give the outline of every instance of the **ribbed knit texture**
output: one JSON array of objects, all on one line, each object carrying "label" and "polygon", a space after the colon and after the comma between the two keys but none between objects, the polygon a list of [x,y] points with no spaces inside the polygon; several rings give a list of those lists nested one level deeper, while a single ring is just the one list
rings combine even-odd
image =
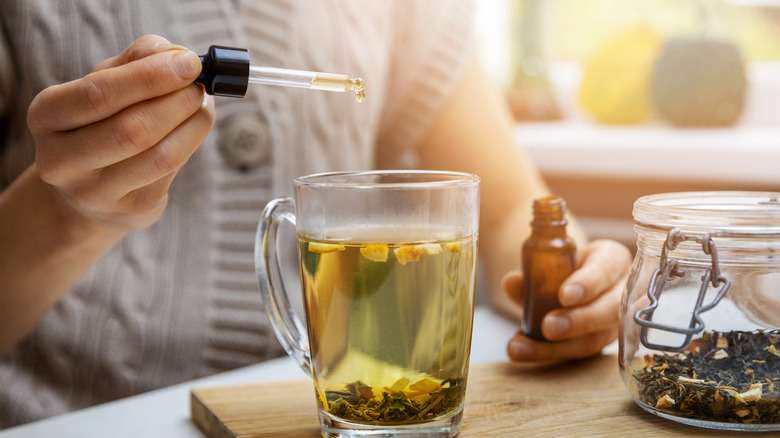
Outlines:
[{"label": "ribbed knit texture", "polygon": [[[169,205],[161,220],[150,228],[129,234],[114,248],[51,310],[28,339],[0,357],[0,429],[283,355],[283,351],[271,332],[259,298],[253,263],[254,234],[261,210],[271,198],[292,194],[292,177],[321,171],[374,168],[378,160],[395,167],[414,162],[414,149],[471,58],[471,7],[466,1],[436,0],[369,2],[362,0],[192,0],[119,2],[111,0],[6,0],[0,3],[0,188],[4,188],[34,160],[34,146],[25,125],[26,109],[34,95],[47,86],[81,77],[102,60],[115,55],[143,34],[156,33],[203,54],[211,44],[248,47],[253,64],[348,74],[366,79],[367,101],[358,105],[352,95],[253,85],[245,99],[217,98],[218,119],[214,130],[176,178],[171,188]],[[222,159],[225,137],[242,117],[260,121],[269,133],[268,155],[262,163],[249,169],[234,169]]]}]

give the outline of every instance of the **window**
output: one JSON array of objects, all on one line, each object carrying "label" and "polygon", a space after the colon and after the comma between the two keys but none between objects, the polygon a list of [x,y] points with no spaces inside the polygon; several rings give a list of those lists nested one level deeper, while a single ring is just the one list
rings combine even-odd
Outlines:
[{"label": "window", "polygon": [[542,56],[545,75],[551,83],[566,116],[581,117],[582,113],[575,96],[583,74],[583,68],[595,53],[612,39],[632,28],[645,25],[655,30],[663,40],[682,35],[708,35],[734,42],[746,62],[749,88],[742,123],[780,126],[780,115],[771,115],[767,109],[780,99],[780,0],[487,0],[477,2],[477,35],[483,64],[497,83],[504,89],[511,88],[517,70],[526,67],[534,68],[534,63],[523,62],[523,40],[534,39],[532,56]]},{"label": "window", "polygon": [[[487,71],[505,92],[517,118],[516,137],[544,175],[552,191],[563,196],[590,236],[616,238],[631,247],[635,241],[631,211],[634,200],[643,195],[673,191],[728,190],[780,191],[780,103],[780,0],[479,0],[476,21],[479,51]],[[711,35],[730,41],[738,47],[744,62],[744,104],[739,119],[728,126],[683,128],[659,117],[653,96],[648,117],[631,123],[604,123],[586,111],[579,95],[586,72],[596,53],[631,30],[645,26],[651,28],[662,44],[679,35]],[[543,76],[548,96],[557,106],[558,112],[533,111],[550,107],[535,94],[546,89],[537,79]],[[620,60],[634,56],[644,40],[637,38],[614,57]],[[594,99],[600,106],[613,102],[605,91]],[[622,102],[637,103],[636,95],[627,93]],[[660,55],[656,53],[644,68],[653,68]],[[608,68],[603,83],[615,85]],[[527,77],[521,88],[518,84],[519,71]],[[615,105],[616,115],[626,108]]]}]

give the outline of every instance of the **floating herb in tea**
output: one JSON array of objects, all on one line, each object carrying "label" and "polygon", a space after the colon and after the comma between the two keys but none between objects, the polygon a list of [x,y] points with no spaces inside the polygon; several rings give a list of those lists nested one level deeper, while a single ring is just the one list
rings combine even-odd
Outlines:
[{"label": "floating herb in tea", "polygon": [[371,387],[359,381],[347,384],[343,391],[325,391],[325,400],[319,397],[321,408],[333,415],[345,420],[359,423],[378,424],[408,424],[426,421],[439,417],[461,406],[465,393],[465,379],[447,379],[439,383],[426,378],[409,385],[409,379],[401,378],[390,387],[376,391]]},{"label": "floating herb in tea", "polygon": [[633,370],[633,376],[638,383],[639,399],[646,404],[673,415],[701,420],[750,424],[763,424],[780,423],[780,330],[745,332],[740,331],[704,333],[700,339],[694,340],[685,352],[677,354],[654,354],[645,357],[645,368]]}]

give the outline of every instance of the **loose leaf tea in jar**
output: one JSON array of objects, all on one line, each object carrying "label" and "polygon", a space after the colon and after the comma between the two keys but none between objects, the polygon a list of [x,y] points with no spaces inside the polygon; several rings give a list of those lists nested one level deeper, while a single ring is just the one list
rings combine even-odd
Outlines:
[{"label": "loose leaf tea in jar", "polygon": [[645,356],[645,368],[632,371],[632,377],[637,380],[638,394],[642,402],[659,409],[705,421],[732,422],[740,424],[780,424],[780,352],[774,346],[780,338],[780,332],[773,330],[750,332],[732,331],[727,333],[705,332],[690,349],[676,355],[657,354]]},{"label": "loose leaf tea in jar", "polygon": [[780,431],[780,200],[779,193],[733,192],[689,192],[654,195],[638,199],[634,205],[634,223],[638,235],[636,256],[622,301],[619,363],[626,386],[637,404],[648,412],[683,423],[708,428],[751,431]]}]

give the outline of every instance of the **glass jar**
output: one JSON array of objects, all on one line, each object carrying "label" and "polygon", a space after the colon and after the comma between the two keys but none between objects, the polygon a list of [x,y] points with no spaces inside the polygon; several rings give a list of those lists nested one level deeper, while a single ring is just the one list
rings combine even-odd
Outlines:
[{"label": "glass jar", "polygon": [[780,200],[780,193],[740,192],[682,192],[641,197],[634,204],[634,224],[638,235],[636,255],[621,304],[619,347],[619,363],[623,380],[636,403],[646,411],[686,424],[717,429],[757,431],[780,430]]}]

